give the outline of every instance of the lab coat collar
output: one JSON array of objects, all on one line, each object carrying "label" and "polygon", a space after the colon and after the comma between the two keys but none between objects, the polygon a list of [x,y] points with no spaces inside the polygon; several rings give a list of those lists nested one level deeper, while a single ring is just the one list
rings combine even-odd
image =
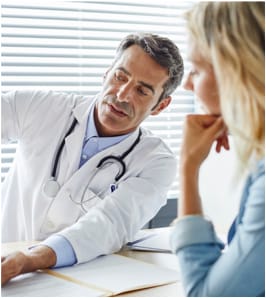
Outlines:
[{"label": "lab coat collar", "polygon": [[93,99],[85,98],[83,102],[74,107],[73,112],[74,117],[77,119],[78,123],[75,128],[73,133],[70,134],[65,140],[66,157],[67,163],[64,158],[62,165],[62,169],[63,167],[65,172],[66,177],[64,178],[68,179],[72,174],[74,172],[78,169],[79,165],[82,147],[84,135],[85,135],[86,128],[88,116],[91,110],[94,106],[96,100],[98,99],[96,95]]},{"label": "lab coat collar", "polygon": [[86,125],[87,123],[88,116],[93,107],[94,107],[97,100],[99,96],[99,94],[98,94],[92,98],[85,98],[84,102],[83,102],[75,107],[74,106],[73,113],[74,117],[76,118],[79,124],[82,124],[84,121]]}]

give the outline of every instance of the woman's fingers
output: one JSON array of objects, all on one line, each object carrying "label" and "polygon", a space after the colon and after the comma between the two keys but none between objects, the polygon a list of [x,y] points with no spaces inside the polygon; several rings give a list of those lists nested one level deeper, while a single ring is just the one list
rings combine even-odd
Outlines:
[{"label": "woman's fingers", "polygon": [[222,147],[226,150],[230,150],[230,148],[228,136],[226,131],[223,135],[218,138],[217,139],[216,147],[215,149],[217,153],[221,153],[220,152],[222,148]]}]

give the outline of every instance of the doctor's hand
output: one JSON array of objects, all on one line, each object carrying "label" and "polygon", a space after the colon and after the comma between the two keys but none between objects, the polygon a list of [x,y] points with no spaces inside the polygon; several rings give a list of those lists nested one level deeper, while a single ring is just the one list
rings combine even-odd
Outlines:
[{"label": "doctor's hand", "polygon": [[43,269],[48,268],[55,265],[56,261],[56,255],[54,251],[50,248],[46,246],[39,245],[31,249],[28,253],[16,252],[6,256],[1,257],[1,284],[2,286],[8,282],[12,278],[21,274],[35,271],[39,269]]},{"label": "doctor's hand", "polygon": [[216,151],[219,153],[222,147],[227,150],[229,150],[229,145],[227,133],[227,129],[221,117],[210,115],[188,115],[185,121],[183,133],[183,139],[181,149],[181,165],[189,163],[194,167],[198,168],[208,155],[213,144],[216,140]]}]

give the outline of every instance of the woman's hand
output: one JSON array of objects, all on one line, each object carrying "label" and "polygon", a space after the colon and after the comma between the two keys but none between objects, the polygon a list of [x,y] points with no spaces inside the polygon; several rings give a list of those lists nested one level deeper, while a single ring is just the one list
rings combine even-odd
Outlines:
[{"label": "woman's hand", "polygon": [[208,155],[212,145],[217,140],[216,151],[219,153],[222,147],[228,150],[229,146],[226,127],[223,122],[222,118],[209,115],[187,115],[183,132],[183,140],[181,148],[180,163],[180,187],[179,216],[182,216],[195,214],[202,215],[203,211],[202,210],[201,202],[198,185],[199,173],[199,168],[201,164]]},{"label": "woman's hand", "polygon": [[210,115],[188,115],[185,121],[183,133],[183,140],[181,148],[181,164],[190,164],[198,168],[208,155],[213,143],[217,141],[216,147],[216,151],[219,153],[222,147],[229,151],[229,145],[227,133],[227,129],[221,117],[214,116]]}]

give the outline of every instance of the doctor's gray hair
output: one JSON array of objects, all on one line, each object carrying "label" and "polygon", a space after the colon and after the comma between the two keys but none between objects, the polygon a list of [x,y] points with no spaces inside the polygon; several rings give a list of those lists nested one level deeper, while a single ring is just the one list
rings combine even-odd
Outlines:
[{"label": "doctor's gray hair", "polygon": [[115,59],[114,63],[119,59],[125,50],[131,46],[136,45],[140,46],[145,52],[161,66],[167,69],[169,77],[165,84],[163,85],[164,90],[160,97],[159,101],[169,96],[180,84],[184,73],[184,69],[183,60],[180,54],[179,48],[168,38],[149,33],[139,33],[135,34],[131,34],[125,37],[121,42],[117,50]]}]

